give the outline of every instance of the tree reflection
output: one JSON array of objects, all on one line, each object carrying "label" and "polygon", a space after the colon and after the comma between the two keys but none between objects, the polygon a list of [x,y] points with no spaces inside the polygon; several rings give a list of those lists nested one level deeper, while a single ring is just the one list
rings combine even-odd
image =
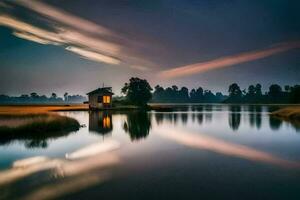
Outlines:
[{"label": "tree reflection", "polygon": [[181,113],[181,119],[183,124],[186,124],[188,120],[188,114],[186,113]]},{"label": "tree reflection", "polygon": [[279,130],[282,124],[282,120],[275,117],[270,116],[269,119],[269,124],[271,129],[274,130]]},{"label": "tree reflection", "polygon": [[98,133],[101,135],[105,135],[110,134],[113,128],[112,120],[112,116],[111,113],[107,112],[101,112],[91,111],[93,112],[89,112],[89,131],[92,132]]},{"label": "tree reflection", "polygon": [[213,118],[212,113],[213,109],[212,105],[205,105],[204,108],[205,112],[204,115],[206,124],[207,123],[212,121],[212,116]]},{"label": "tree reflection", "polygon": [[125,131],[125,132],[129,133],[131,140],[139,140],[143,138],[146,138],[149,134],[150,129],[151,127],[151,123],[150,118],[147,112],[137,111],[135,112],[129,112],[127,115],[127,119],[124,123],[123,128]]},{"label": "tree reflection", "polygon": [[250,105],[249,108],[249,123],[251,127],[257,127],[255,128],[260,129],[261,127],[262,120],[261,116],[262,108],[263,107],[259,106]]},{"label": "tree reflection", "polygon": [[156,123],[159,125],[163,123],[164,115],[163,113],[155,113],[154,117],[155,116]]},{"label": "tree reflection", "polygon": [[241,114],[240,115],[241,110],[241,106],[236,106],[236,105],[234,106],[229,106],[229,124],[230,128],[234,131],[238,130],[239,126],[240,126]]},{"label": "tree reflection", "polygon": [[56,132],[43,133],[43,132],[38,134],[36,133],[24,132],[20,134],[16,134],[12,132],[10,133],[1,133],[0,141],[0,145],[7,145],[14,142],[19,142],[24,143],[25,147],[29,149],[36,148],[47,148],[48,146],[48,142],[51,140],[66,136],[72,133],[75,133],[76,130],[74,130],[62,131],[64,130]]}]

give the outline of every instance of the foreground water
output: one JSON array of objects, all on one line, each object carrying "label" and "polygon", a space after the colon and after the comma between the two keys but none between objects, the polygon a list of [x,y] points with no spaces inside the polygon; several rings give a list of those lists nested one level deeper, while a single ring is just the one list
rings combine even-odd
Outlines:
[{"label": "foreground water", "polygon": [[117,199],[257,199],[300,199],[300,129],[291,124],[274,118],[270,118],[268,114],[272,107],[256,106],[192,105],[178,107],[172,112],[126,112],[120,113],[98,112],[64,112],[60,113],[77,119],[84,126],[78,132],[52,137],[26,139],[0,140],[0,199],[92,199],[96,198]]}]

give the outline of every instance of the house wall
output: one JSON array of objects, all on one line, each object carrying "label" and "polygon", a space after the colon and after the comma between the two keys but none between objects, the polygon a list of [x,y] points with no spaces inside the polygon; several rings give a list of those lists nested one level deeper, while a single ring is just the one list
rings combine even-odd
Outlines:
[{"label": "house wall", "polygon": [[[99,109],[104,107],[104,105],[102,103],[98,103],[98,98],[100,95],[102,99],[102,95],[95,94],[91,94],[88,96],[89,100],[89,107],[93,109]],[[111,98],[110,104],[105,104],[105,108],[106,107],[111,107],[112,105],[112,95]]]},{"label": "house wall", "polygon": [[90,95],[89,96],[89,107],[94,109],[101,108],[102,108],[102,103],[98,103],[98,96],[100,96],[96,94],[92,94]]}]

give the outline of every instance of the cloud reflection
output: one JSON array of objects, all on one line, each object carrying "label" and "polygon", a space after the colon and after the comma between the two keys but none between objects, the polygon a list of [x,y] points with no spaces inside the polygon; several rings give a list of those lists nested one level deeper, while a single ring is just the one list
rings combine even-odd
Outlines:
[{"label": "cloud reflection", "polygon": [[286,160],[284,159],[263,151],[257,150],[253,148],[243,145],[237,144],[202,134],[192,134],[186,131],[172,130],[166,129],[160,128],[162,129],[158,129],[157,133],[164,138],[169,139],[178,143],[188,146],[192,148],[202,149],[210,151],[228,156],[236,157],[253,161],[272,164],[284,167],[291,168],[300,168],[300,163],[295,161]]},{"label": "cloud reflection", "polygon": [[[111,150],[116,149],[119,143],[115,141],[106,141],[101,143],[95,144],[79,149],[74,152],[69,154],[68,158],[72,158],[72,160],[59,159],[55,159],[44,157],[33,157],[15,161],[11,169],[0,171],[0,187],[4,188],[17,181],[30,176],[39,172],[44,172],[52,174],[56,179],[49,182],[48,178],[44,185],[31,193],[28,197],[28,199],[32,199],[34,197],[44,197],[42,198],[35,198],[33,199],[42,199],[55,198],[99,183],[111,176],[109,167],[116,165],[121,162],[118,155]],[[59,181],[59,184],[52,183],[52,181]],[[46,181],[41,178],[40,182]],[[100,153],[102,157],[99,157]]]}]

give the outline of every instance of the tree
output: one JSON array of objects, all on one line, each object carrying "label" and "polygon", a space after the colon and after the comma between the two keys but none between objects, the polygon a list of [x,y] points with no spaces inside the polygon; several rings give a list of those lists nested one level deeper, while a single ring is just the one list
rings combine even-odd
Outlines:
[{"label": "tree", "polygon": [[234,83],[230,85],[228,90],[229,94],[229,98],[226,100],[228,103],[232,103],[239,102],[242,100],[242,92],[238,84],[236,83]]},{"label": "tree", "polygon": [[242,92],[238,84],[236,83],[234,83],[230,85],[229,88],[228,93],[229,91],[229,96],[231,97],[240,98],[242,96]]},{"label": "tree", "polygon": [[35,98],[34,99],[39,97],[37,93],[35,92],[33,92],[30,94],[31,98]]},{"label": "tree", "polygon": [[56,93],[52,93],[51,96],[51,98],[56,99],[57,98],[57,94]]},{"label": "tree", "polygon": [[284,88],[286,92],[290,92],[291,87],[289,85],[285,85]]},{"label": "tree", "polygon": [[254,85],[250,85],[248,88],[248,93],[246,94],[250,97],[254,97],[255,95],[255,89]]},{"label": "tree", "polygon": [[269,88],[268,96],[269,98],[269,102],[273,102],[278,103],[282,102],[282,90],[281,86],[280,86],[276,84],[272,84]]},{"label": "tree", "polygon": [[184,87],[182,87],[179,91],[179,97],[180,101],[185,102],[189,101],[189,92],[188,88]]},{"label": "tree", "polygon": [[262,96],[262,88],[261,84],[257,83],[259,84],[256,84],[255,89],[255,94],[257,97]]},{"label": "tree", "polygon": [[281,86],[280,86],[276,84],[272,84],[269,88],[269,93],[268,93],[270,97],[276,98],[276,97],[280,96],[280,95],[282,91],[282,90]]},{"label": "tree", "polygon": [[300,85],[296,85],[290,88],[291,91],[290,94],[290,98],[289,102],[292,103],[300,103]]},{"label": "tree", "polygon": [[147,80],[138,78],[136,77],[132,77],[129,81],[129,83],[125,83],[124,87],[122,89],[122,93],[125,94],[128,101],[135,105],[142,106],[146,106],[148,101],[152,98],[152,92],[151,94],[152,89]]},{"label": "tree", "polygon": [[68,101],[68,93],[66,91],[64,94],[64,101]]}]

